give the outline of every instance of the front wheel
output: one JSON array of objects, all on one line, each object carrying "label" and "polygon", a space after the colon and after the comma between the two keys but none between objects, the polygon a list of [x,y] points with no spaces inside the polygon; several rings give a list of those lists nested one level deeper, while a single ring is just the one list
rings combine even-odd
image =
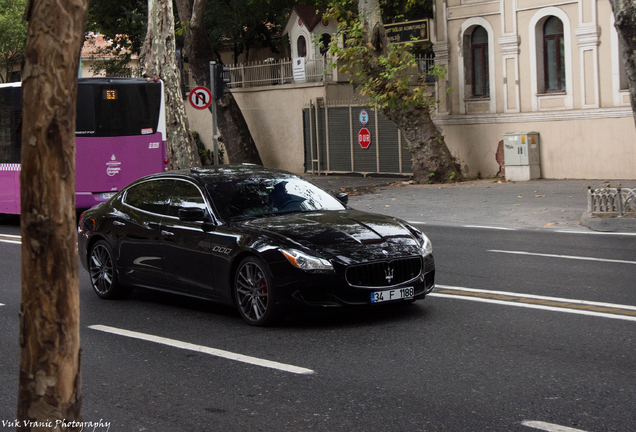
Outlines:
[{"label": "front wheel", "polygon": [[89,258],[89,272],[92,286],[95,292],[100,298],[107,299],[121,298],[129,294],[131,290],[121,286],[117,279],[116,269],[112,250],[109,244],[103,240],[99,240],[91,247]]},{"label": "front wheel", "polygon": [[276,321],[277,317],[275,311],[273,282],[264,262],[258,258],[254,257],[248,257],[241,262],[235,276],[234,286],[235,298],[238,309],[241,316],[249,325],[262,326],[270,325]]}]

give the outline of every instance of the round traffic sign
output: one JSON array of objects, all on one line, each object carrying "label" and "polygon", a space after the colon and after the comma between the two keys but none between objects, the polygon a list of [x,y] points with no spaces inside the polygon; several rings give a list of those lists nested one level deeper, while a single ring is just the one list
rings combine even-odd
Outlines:
[{"label": "round traffic sign", "polygon": [[210,105],[212,101],[212,95],[209,89],[202,87],[196,87],[190,92],[189,99],[192,106],[197,109],[207,109]]},{"label": "round traffic sign", "polygon": [[363,109],[360,113],[359,116],[359,120],[361,124],[361,125],[365,126],[367,125],[369,120],[369,116],[366,110]]},{"label": "round traffic sign", "polygon": [[369,147],[371,143],[371,136],[369,131],[367,128],[363,128],[359,131],[358,136],[358,141],[361,147],[365,149]]}]

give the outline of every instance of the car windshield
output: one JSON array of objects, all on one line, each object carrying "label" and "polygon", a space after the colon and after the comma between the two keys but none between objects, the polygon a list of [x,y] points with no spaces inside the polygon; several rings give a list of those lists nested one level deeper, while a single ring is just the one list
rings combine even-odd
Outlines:
[{"label": "car windshield", "polygon": [[343,210],[344,206],[339,201],[329,194],[310,183],[299,178],[291,177],[281,178],[252,178],[212,183],[205,184],[217,210],[224,219],[231,220],[242,219],[297,212],[329,210]]}]

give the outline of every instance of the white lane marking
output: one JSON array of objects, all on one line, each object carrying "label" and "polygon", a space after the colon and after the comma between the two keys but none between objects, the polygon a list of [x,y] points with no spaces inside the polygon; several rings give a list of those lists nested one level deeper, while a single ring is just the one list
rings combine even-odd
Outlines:
[{"label": "white lane marking", "polygon": [[486,250],[489,252],[524,255],[537,256],[577,260],[581,260],[603,262],[607,262],[629,264],[636,264],[636,261],[619,260],[598,258],[577,256],[562,255],[552,254],[534,253],[523,251],[516,251],[494,250]]},{"label": "white lane marking", "polygon": [[443,285],[436,284],[436,287],[452,290],[483,293],[490,294],[505,295],[510,296],[536,299],[559,302],[564,302],[602,307],[617,308],[629,310],[636,310],[636,306],[599,302],[594,302],[590,301],[555,297],[544,296],[511,292],[503,291],[498,291],[478,289]]},{"label": "white lane marking", "polygon": [[[532,303],[527,303],[462,295],[457,293],[457,295],[433,292],[427,295],[429,296],[471,301],[503,305],[507,306],[520,307],[535,309],[600,317],[630,321],[636,322],[636,316],[623,315],[601,312],[563,307],[550,306]],[[613,304],[589,302],[578,300],[573,300],[522,294],[497,291],[491,291],[441,285],[437,285],[438,288],[444,289],[475,292],[481,292],[489,294],[495,294],[513,296],[522,298],[524,297],[552,301],[576,303],[602,307],[610,307],[621,308],[627,310],[636,310],[634,306],[613,305]]]},{"label": "white lane marking", "polygon": [[463,300],[496,304],[534,309],[537,309],[567,313],[609,318],[636,322],[636,317],[621,315],[610,314],[606,313],[556,307],[506,301],[474,297],[468,297],[460,295],[452,295],[432,292],[426,296],[440,297]]},{"label": "white lane marking", "polygon": [[562,233],[575,234],[582,234],[603,235],[615,235],[632,236],[636,236],[636,233],[618,232],[610,232],[586,231],[580,231],[560,230],[555,230],[554,232]]},{"label": "white lane marking", "polygon": [[[490,226],[470,225],[458,225],[467,228],[475,228],[488,229],[501,230],[518,231],[523,230],[528,231],[535,230],[539,230],[543,232],[548,232],[572,234],[604,235],[632,236],[636,236],[636,233],[620,232],[600,232],[582,228],[579,230],[554,229],[541,227],[531,228],[511,228]],[[436,226],[454,226],[451,224],[441,223],[417,221],[406,221],[411,224],[416,224]]]},{"label": "white lane marking", "polygon": [[518,229],[512,228],[500,227],[490,226],[470,225],[464,225],[461,227],[468,228],[474,228],[487,229],[502,230],[511,231],[515,231]]},{"label": "white lane marking", "polygon": [[18,241],[8,240],[0,238],[0,242],[12,244],[21,244],[21,241]]},{"label": "white lane marking", "polygon": [[158,343],[169,346],[203,353],[227,359],[241,362],[263,367],[273,368],[281,371],[299,374],[315,374],[313,370],[248,356],[208,347],[143,333],[121,329],[113,327],[101,325],[94,325],[88,327],[95,330],[143,340]]},{"label": "white lane marking", "polygon": [[13,244],[21,244],[21,236],[18,235],[0,234],[0,242],[8,243]]},{"label": "white lane marking", "polygon": [[586,431],[579,429],[572,428],[564,426],[553,424],[540,421],[530,421],[526,420],[521,423],[524,427],[525,426],[550,432],[586,432]]}]

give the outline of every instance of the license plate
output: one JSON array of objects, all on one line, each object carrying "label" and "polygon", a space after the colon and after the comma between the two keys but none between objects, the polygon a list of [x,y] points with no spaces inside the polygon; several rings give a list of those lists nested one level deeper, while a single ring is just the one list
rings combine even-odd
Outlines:
[{"label": "license plate", "polygon": [[402,300],[406,300],[413,299],[414,293],[414,287],[406,287],[404,288],[372,292],[371,295],[371,303],[376,303],[388,301]]},{"label": "license plate", "polygon": [[110,192],[106,193],[101,193],[101,199],[105,199],[104,200],[112,198],[116,193],[117,192]]}]

